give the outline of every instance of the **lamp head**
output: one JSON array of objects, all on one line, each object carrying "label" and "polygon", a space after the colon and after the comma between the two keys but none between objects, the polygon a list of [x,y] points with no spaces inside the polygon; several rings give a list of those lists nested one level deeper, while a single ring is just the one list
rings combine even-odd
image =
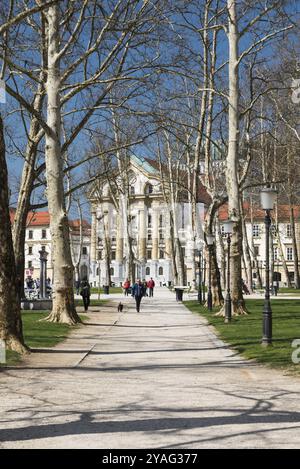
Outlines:
[{"label": "lamp head", "polygon": [[207,233],[206,236],[206,241],[208,246],[212,246],[214,242],[214,235],[211,233]]},{"label": "lamp head", "polygon": [[224,233],[227,234],[232,234],[233,231],[234,221],[233,221],[229,219],[225,221],[222,224],[224,228]]},{"label": "lamp head", "polygon": [[265,188],[264,188],[260,191],[261,205],[264,210],[272,210],[274,207],[275,199],[276,201],[277,190],[273,188],[267,187]]}]

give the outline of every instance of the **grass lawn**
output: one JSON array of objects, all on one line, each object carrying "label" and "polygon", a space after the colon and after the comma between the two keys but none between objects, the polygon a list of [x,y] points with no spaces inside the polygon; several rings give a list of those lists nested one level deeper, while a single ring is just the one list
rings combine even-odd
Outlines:
[{"label": "grass lawn", "polygon": [[283,287],[279,289],[278,293],[281,294],[300,295],[300,291],[299,289],[291,288],[290,288]]},{"label": "grass lawn", "polygon": [[[109,301],[110,300],[104,299],[106,300],[102,299],[98,300],[99,299],[91,299],[90,302],[90,306],[99,306],[103,305]],[[83,301],[80,299],[75,299],[75,306],[83,306]]]},{"label": "grass lawn", "polygon": [[[119,293],[123,293],[123,289],[120,287],[110,287],[109,290],[109,294]],[[99,293],[99,289],[96,287],[92,287],[91,289],[91,293],[97,294]],[[100,288],[100,294],[104,294],[104,292],[103,288]]]},{"label": "grass lawn", "polygon": [[[39,322],[39,320],[46,317],[50,312],[44,311],[24,311],[22,314],[23,329],[25,342],[28,346],[34,348],[51,347],[64,340],[73,329],[74,328],[64,324],[60,324],[48,322]],[[7,351],[6,353],[7,365],[11,366],[17,364],[20,360],[20,356],[17,352]],[[80,315],[81,319],[84,320],[88,317],[84,315]],[[73,327],[81,327],[79,325]]]},{"label": "grass lawn", "polygon": [[260,363],[270,366],[284,369],[293,372],[300,373],[300,364],[292,364],[291,356],[295,348],[292,348],[291,344],[294,339],[300,339],[300,300],[277,300],[272,302],[273,320],[273,345],[270,347],[264,347],[260,344],[262,335],[262,318],[263,300],[247,300],[246,303],[250,314],[246,316],[233,317],[231,324],[224,324],[224,318],[216,317],[205,308],[199,305],[197,301],[188,301],[183,303],[193,312],[203,315],[216,329],[221,339],[228,343],[246,358],[253,359]]}]

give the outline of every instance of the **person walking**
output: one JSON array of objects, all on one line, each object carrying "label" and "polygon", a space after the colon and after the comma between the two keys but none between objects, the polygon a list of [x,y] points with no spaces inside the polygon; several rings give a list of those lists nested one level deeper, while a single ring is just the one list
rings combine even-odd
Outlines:
[{"label": "person walking", "polygon": [[147,284],[149,293],[149,297],[153,297],[153,292],[155,285],[155,283],[152,277],[151,277]]},{"label": "person walking", "polygon": [[142,283],[142,284],[144,288],[144,296],[148,296],[148,292],[147,291],[148,285],[145,279],[144,279]]},{"label": "person walking", "polygon": [[124,294],[126,296],[128,296],[130,287],[130,282],[128,278],[127,278],[123,284]]},{"label": "person walking", "polygon": [[83,279],[80,285],[80,294],[82,297],[84,305],[84,310],[87,311],[90,304],[90,286],[87,280],[87,278]]},{"label": "person walking", "polygon": [[133,285],[132,290],[132,297],[134,297],[136,302],[136,311],[139,312],[140,312],[140,305],[142,297],[145,295],[145,288],[141,280],[137,280],[137,282]]}]

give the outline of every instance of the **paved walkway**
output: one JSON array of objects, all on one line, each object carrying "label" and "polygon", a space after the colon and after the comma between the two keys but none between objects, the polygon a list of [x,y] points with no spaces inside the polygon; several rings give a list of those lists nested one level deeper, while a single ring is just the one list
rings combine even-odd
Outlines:
[{"label": "paved walkway", "polygon": [[165,288],[155,288],[155,298],[143,300],[141,313],[135,313],[131,297],[126,302],[126,312],[120,315],[112,308],[103,308],[90,314],[90,324],[76,332],[73,337],[62,345],[46,352],[33,353],[24,366],[0,372],[0,440],[2,448],[191,448],[211,447],[250,448],[276,447],[285,448],[300,447],[300,379],[287,377],[282,374],[242,360],[220,342],[199,316],[191,313],[181,304],[175,302],[174,295]]}]

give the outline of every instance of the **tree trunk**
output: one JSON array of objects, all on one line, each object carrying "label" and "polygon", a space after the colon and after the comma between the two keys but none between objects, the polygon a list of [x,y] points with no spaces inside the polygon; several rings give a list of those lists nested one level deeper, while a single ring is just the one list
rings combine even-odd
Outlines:
[{"label": "tree trunk", "polygon": [[16,272],[9,209],[8,175],[5,154],[5,147],[2,118],[0,114],[0,217],[1,221],[0,226],[0,263],[1,267],[0,272],[0,338],[5,341],[5,347],[20,353],[24,353],[28,351],[23,339],[19,292],[19,287]]},{"label": "tree trunk", "polygon": [[294,208],[291,204],[290,207],[290,222],[291,226],[292,242],[293,247],[294,265],[294,276],[295,288],[298,289],[300,288],[299,264],[298,257],[298,252],[296,234],[295,225]]},{"label": "tree trunk", "polygon": [[[18,199],[13,225],[13,239],[17,277],[19,281],[20,290],[19,294],[20,298],[25,298],[24,287],[25,255],[25,242],[26,234],[27,218],[30,207],[30,202],[35,176],[35,167],[38,144],[43,135],[43,131],[40,130],[40,126],[36,118],[34,116],[31,121],[27,146],[25,156]],[[38,112],[41,112],[43,97],[42,89],[44,86],[40,85],[35,97],[33,104],[34,109]],[[43,78],[44,74],[42,72],[41,77]]]},{"label": "tree trunk", "polygon": [[59,29],[58,6],[56,4],[49,8],[47,16],[48,20],[48,72],[46,86],[48,100],[47,107],[47,124],[50,130],[46,132],[46,144],[45,153],[48,203],[50,219],[50,227],[52,243],[52,253],[54,278],[53,291],[53,310],[47,318],[48,321],[74,324],[81,321],[75,310],[73,286],[73,268],[69,238],[69,228],[64,196],[63,171],[63,161],[61,151],[61,124],[60,97],[59,92],[60,88],[59,49]]},{"label": "tree trunk", "polygon": [[239,35],[237,26],[236,5],[236,0],[228,0],[228,10],[229,30],[228,34],[229,44],[229,100],[228,123],[228,149],[227,160],[226,183],[228,198],[229,217],[235,222],[232,237],[230,262],[231,260],[231,291],[233,311],[233,315],[246,313],[245,303],[243,298],[241,278],[242,228],[240,209],[240,199],[238,175],[239,120],[239,74],[238,47]]}]

